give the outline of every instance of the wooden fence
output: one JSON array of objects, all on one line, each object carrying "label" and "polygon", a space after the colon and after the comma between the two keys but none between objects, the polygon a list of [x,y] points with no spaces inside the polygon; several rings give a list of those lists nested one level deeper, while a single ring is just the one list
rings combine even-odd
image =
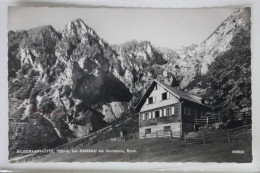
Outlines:
[{"label": "wooden fence", "polygon": [[249,112],[241,112],[235,113],[232,117],[231,115],[231,119],[232,121],[245,120],[251,120],[252,115],[251,111],[247,111]]},{"label": "wooden fence", "polygon": [[123,141],[135,140],[139,139],[139,133],[137,132],[135,133],[127,134],[123,136],[117,137],[109,137],[105,139],[104,137],[103,140],[104,141],[116,142]]},{"label": "wooden fence", "polygon": [[163,130],[156,130],[158,131],[147,133],[139,133],[139,137],[140,139],[153,138],[167,138],[171,139],[178,136],[179,137],[180,137],[180,133],[174,132],[172,132],[172,130],[165,131]]},{"label": "wooden fence", "polygon": [[251,125],[245,125],[247,126],[237,127],[239,128],[234,128],[229,130],[229,137],[230,141],[229,142],[237,140],[252,140],[252,130]]},{"label": "wooden fence", "polygon": [[203,143],[203,144],[208,143],[220,141],[229,142],[229,143],[233,141],[240,140],[252,140],[251,131],[251,125],[248,125],[240,127],[231,129],[222,129],[211,131],[202,131],[196,132],[184,133],[184,140],[186,144]]},{"label": "wooden fence", "polygon": [[[210,123],[211,124],[216,123],[216,122],[220,123],[224,120],[220,117],[207,116],[203,116],[199,118],[195,118],[194,121],[194,125],[201,126],[206,126],[208,128]],[[230,121],[251,121],[252,114],[251,111],[246,111],[248,112],[240,112],[234,113],[234,114],[230,116]]]},{"label": "wooden fence", "polygon": [[143,133],[139,132],[128,134],[127,134],[124,136],[118,137],[120,136],[114,137],[112,137],[104,138],[104,141],[116,142],[121,141],[125,141],[141,139],[156,138],[167,138],[171,140],[171,139],[176,138],[180,138],[180,133],[174,132],[170,131],[172,130],[167,131],[161,130],[159,130],[154,132],[148,133]]},{"label": "wooden fence", "polygon": [[204,117],[200,118],[194,119],[194,124],[197,125],[206,125],[211,124],[216,122],[220,122],[221,121],[220,117]]},{"label": "wooden fence", "polygon": [[127,134],[126,136],[126,140],[134,140],[139,139],[139,132],[137,132],[135,133]]}]

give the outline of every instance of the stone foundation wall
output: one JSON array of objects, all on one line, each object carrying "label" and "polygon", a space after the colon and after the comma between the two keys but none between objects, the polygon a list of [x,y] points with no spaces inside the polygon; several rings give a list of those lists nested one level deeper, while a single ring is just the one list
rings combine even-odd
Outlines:
[{"label": "stone foundation wall", "polygon": [[[174,123],[170,123],[160,124],[152,126],[148,126],[142,127],[139,128],[139,137],[140,139],[147,138],[164,137],[170,137],[170,134],[172,137],[179,138],[180,138],[181,134],[181,124],[180,122],[176,122]],[[146,129],[151,129],[151,131],[150,133],[146,133]],[[170,126],[170,129],[165,130],[164,128],[167,126]]]}]

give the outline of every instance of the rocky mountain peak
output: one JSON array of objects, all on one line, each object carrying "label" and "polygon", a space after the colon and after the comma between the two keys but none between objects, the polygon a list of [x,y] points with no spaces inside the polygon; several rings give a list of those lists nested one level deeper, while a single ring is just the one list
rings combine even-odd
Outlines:
[{"label": "rocky mountain peak", "polygon": [[57,42],[60,38],[60,34],[50,25],[46,25],[48,26],[42,26],[34,28],[28,30],[23,32],[24,38],[20,44],[21,48],[28,47],[35,47],[39,45],[40,44],[45,47],[52,48],[53,46],[54,45],[49,43],[52,42]]},{"label": "rocky mountain peak", "polygon": [[[235,37],[239,35],[242,32],[250,33],[250,8],[246,8],[242,9],[239,9],[235,11],[225,20],[220,24],[218,28],[199,45],[193,45],[184,47],[176,52],[178,54],[177,58],[165,58],[170,60],[170,64],[172,63],[178,66],[179,75],[182,79],[180,85],[181,88],[185,88],[191,81],[200,76],[206,75],[209,71],[209,67],[215,60],[219,55],[224,53],[229,50],[233,47],[231,44]],[[167,57],[174,57],[171,52]],[[173,69],[167,69],[169,70],[175,72]]]},{"label": "rocky mountain peak", "polygon": [[85,24],[83,20],[79,18],[77,19],[72,21],[68,23],[65,27],[65,28],[62,33],[62,37],[64,38],[73,37],[80,38],[84,38],[90,35],[91,36],[95,38],[97,38],[98,37],[94,30]]}]

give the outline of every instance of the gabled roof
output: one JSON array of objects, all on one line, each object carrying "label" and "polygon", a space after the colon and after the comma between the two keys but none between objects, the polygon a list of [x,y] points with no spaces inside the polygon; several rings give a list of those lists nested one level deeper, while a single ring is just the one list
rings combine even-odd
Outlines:
[{"label": "gabled roof", "polygon": [[158,84],[166,90],[175,96],[176,98],[181,99],[187,100],[201,105],[210,108],[210,107],[202,103],[202,98],[195,96],[180,90],[172,87],[164,83],[160,82],[156,80],[154,80],[150,86],[148,88],[146,92],[139,102],[135,108],[135,110],[140,110],[144,103],[145,103],[146,99],[150,94],[152,92],[155,85]]},{"label": "gabled roof", "polygon": [[170,92],[178,98],[180,99],[180,98],[191,101],[197,103],[201,104],[201,100],[202,98],[189,94],[178,89],[172,87],[164,83],[157,81],[157,83]]}]

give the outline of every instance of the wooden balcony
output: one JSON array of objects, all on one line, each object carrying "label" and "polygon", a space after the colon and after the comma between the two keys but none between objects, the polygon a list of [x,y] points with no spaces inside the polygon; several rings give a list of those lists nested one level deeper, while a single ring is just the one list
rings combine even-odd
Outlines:
[{"label": "wooden balcony", "polygon": [[143,126],[147,126],[161,124],[169,123],[174,122],[178,122],[179,118],[175,116],[164,116],[166,117],[161,117],[148,120],[141,120],[140,124],[141,128]]}]

